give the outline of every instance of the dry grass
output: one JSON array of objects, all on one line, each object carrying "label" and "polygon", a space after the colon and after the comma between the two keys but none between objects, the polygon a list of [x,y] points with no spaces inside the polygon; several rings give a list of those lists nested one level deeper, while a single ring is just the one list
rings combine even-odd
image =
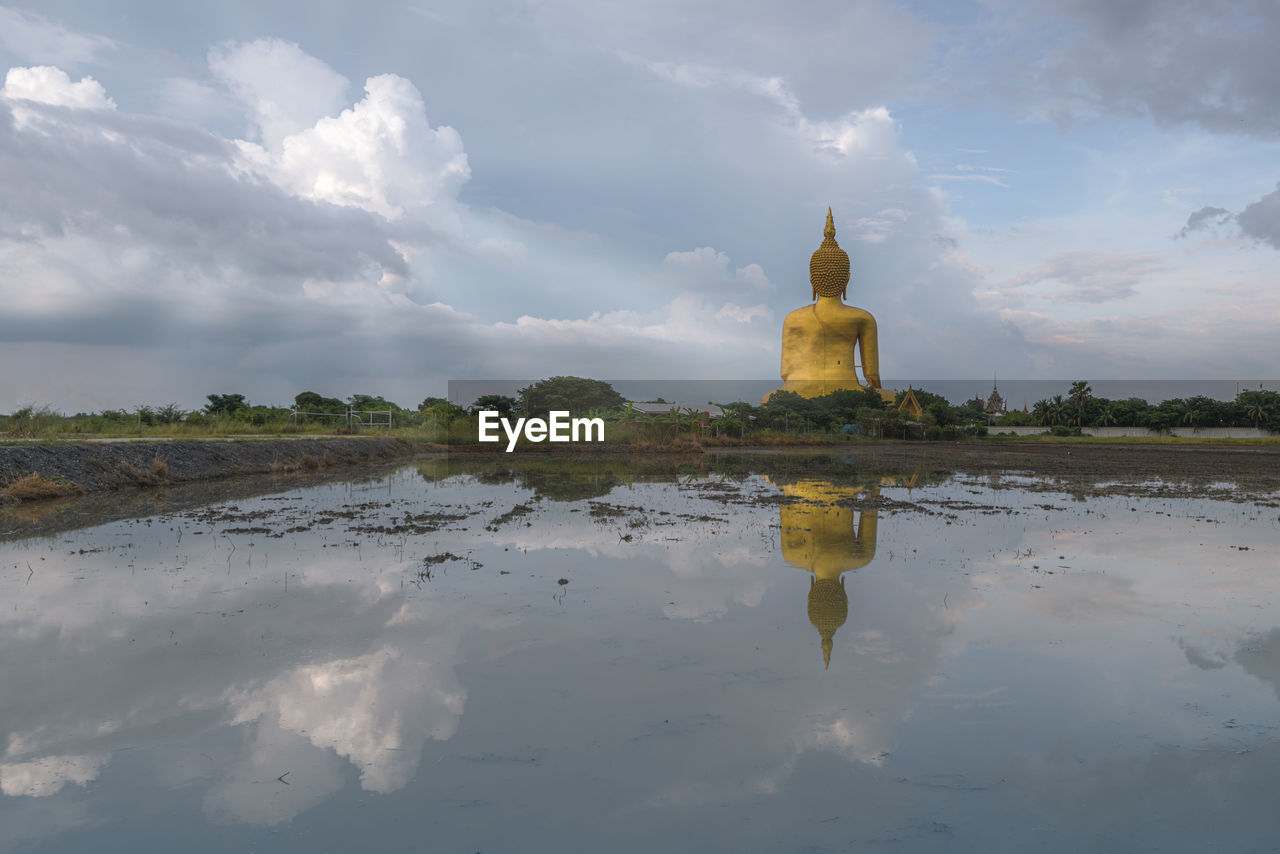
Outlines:
[{"label": "dry grass", "polygon": [[299,463],[303,469],[309,470],[313,471],[319,469],[321,465],[321,461],[317,458],[311,455],[305,455],[300,459]]},{"label": "dry grass", "polygon": [[0,497],[5,501],[16,502],[49,499],[84,494],[85,490],[82,486],[64,478],[50,478],[37,473],[32,473],[10,483],[0,490]]},{"label": "dry grass", "polygon": [[135,484],[142,487],[156,487],[168,485],[169,481],[167,464],[157,456],[148,469],[141,469],[126,462],[121,465],[121,470],[132,479]]}]

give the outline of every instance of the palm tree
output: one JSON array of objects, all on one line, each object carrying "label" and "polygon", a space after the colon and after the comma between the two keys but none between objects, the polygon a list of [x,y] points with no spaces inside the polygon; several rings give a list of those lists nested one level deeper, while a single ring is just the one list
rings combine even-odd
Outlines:
[{"label": "palm tree", "polygon": [[1087,381],[1077,381],[1072,383],[1068,396],[1074,413],[1074,426],[1083,426],[1084,410],[1092,395],[1092,390]]},{"label": "palm tree", "polygon": [[1049,425],[1055,425],[1063,423],[1067,418],[1068,406],[1062,395],[1059,394],[1050,399],[1048,407]]},{"label": "palm tree", "polygon": [[1253,421],[1255,429],[1261,429],[1261,422],[1269,420],[1269,414],[1263,403],[1260,399],[1255,398],[1246,405],[1245,412],[1246,417]]},{"label": "palm tree", "polygon": [[1050,426],[1049,413],[1050,404],[1048,400],[1043,399],[1036,402],[1032,409],[1032,419],[1035,426]]}]

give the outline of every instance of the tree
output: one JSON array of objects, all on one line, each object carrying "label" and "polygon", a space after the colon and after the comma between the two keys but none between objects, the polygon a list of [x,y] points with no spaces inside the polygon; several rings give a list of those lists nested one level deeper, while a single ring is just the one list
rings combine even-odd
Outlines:
[{"label": "tree", "polygon": [[1062,424],[1067,421],[1069,413],[1069,402],[1065,400],[1062,395],[1054,395],[1048,402],[1048,422],[1050,426],[1055,425]]},{"label": "tree", "polygon": [[1273,416],[1276,412],[1280,412],[1280,394],[1266,391],[1248,391],[1239,395],[1237,402],[1242,408],[1244,417],[1257,429],[1261,429],[1263,423],[1274,420]]},{"label": "tree", "polygon": [[501,417],[506,417],[518,408],[519,401],[509,396],[497,394],[481,395],[471,406],[470,410],[473,415],[482,411],[497,411]]},{"label": "tree", "polygon": [[997,427],[1032,426],[1033,424],[1032,416],[1019,410],[1011,410],[999,417]]},{"label": "tree", "polygon": [[1069,423],[1077,427],[1082,426],[1085,420],[1085,411],[1092,398],[1092,390],[1087,381],[1077,381],[1072,383],[1068,394],[1069,405],[1068,410],[1064,412],[1064,419]]},{"label": "tree", "polygon": [[348,398],[348,405],[352,410],[363,411],[384,412],[388,410],[395,412],[400,411],[400,407],[393,402],[387,400],[381,396],[373,396],[361,394],[355,394]]},{"label": "tree", "polygon": [[346,407],[341,400],[334,398],[326,398],[313,391],[305,391],[295,396],[295,405],[298,410],[305,412],[312,412],[338,414],[345,412]]},{"label": "tree", "polygon": [[248,404],[243,394],[209,394],[207,398],[209,402],[204,408],[204,412],[209,415],[234,415],[248,409]]},{"label": "tree", "polygon": [[575,413],[585,412],[593,408],[614,409],[622,407],[627,401],[605,381],[569,376],[557,376],[540,381],[520,390],[523,412],[528,415],[544,416],[554,410]]},{"label": "tree", "polygon": [[419,407],[419,411],[426,417],[434,417],[446,426],[455,419],[466,414],[465,410],[443,398],[435,397],[427,397]]},{"label": "tree", "polygon": [[175,402],[171,402],[158,407],[154,411],[155,418],[160,423],[165,424],[176,423],[182,420],[186,414]]}]

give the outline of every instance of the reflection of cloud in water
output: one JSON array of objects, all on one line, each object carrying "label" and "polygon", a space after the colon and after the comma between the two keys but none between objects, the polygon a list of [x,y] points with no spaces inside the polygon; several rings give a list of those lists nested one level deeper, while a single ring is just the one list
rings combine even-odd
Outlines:
[{"label": "reflection of cloud in water", "polygon": [[1251,635],[1242,642],[1234,657],[1236,662],[1240,664],[1244,671],[1270,685],[1280,698],[1280,627],[1267,632]]},{"label": "reflection of cloud in water", "polygon": [[261,688],[232,698],[237,723],[261,719],[277,722],[281,729],[302,734],[316,747],[331,749],[360,769],[362,787],[368,791],[388,793],[404,786],[414,774],[422,747],[427,739],[451,739],[463,709],[466,693],[457,683],[451,665],[453,649],[440,649],[439,644],[432,646],[432,662],[409,657],[404,650],[387,646],[364,656],[299,667],[272,680]]},{"label": "reflection of cloud in water", "polygon": [[[318,750],[305,736],[281,729],[274,721],[264,718],[255,725],[236,728],[242,739],[229,754],[230,761],[218,769],[216,778],[204,797],[204,808],[207,814],[221,820],[232,820],[258,826],[271,826],[287,821],[303,811],[318,804],[343,787],[342,762],[333,752]],[[286,786],[276,779],[287,771]]]},{"label": "reflection of cloud in water", "polygon": [[1098,573],[1077,573],[1057,576],[1048,594],[1037,591],[1030,599],[1034,607],[1051,617],[1070,623],[1110,623],[1153,619],[1156,615],[1156,608],[1142,597],[1136,589],[1132,578]]},{"label": "reflection of cloud in water", "polygon": [[69,782],[83,786],[95,779],[108,758],[104,755],[48,755],[31,761],[0,764],[0,793],[11,796],[45,797],[55,793]]},{"label": "reflection of cloud in water", "polygon": [[[726,520],[705,521],[681,520],[680,524],[628,529],[625,517],[602,524],[581,513],[574,513],[555,507],[544,509],[534,526],[514,529],[507,540],[500,531],[495,541],[526,552],[580,551],[599,561],[653,562],[666,567],[670,574],[667,578],[648,572],[638,572],[627,582],[641,585],[652,601],[660,601],[663,614],[669,618],[702,621],[723,617],[732,602],[747,607],[757,607],[777,577],[768,569],[773,545],[767,539],[759,545],[744,545],[743,534],[749,530],[766,529],[776,512],[771,508],[749,508]],[[677,500],[692,500],[687,496],[676,496]],[[655,487],[639,486],[638,491]],[[651,508],[642,512],[651,517]]]},{"label": "reflection of cloud in water", "polygon": [[[22,586],[22,606],[0,612],[0,685],[0,713],[7,745],[0,759],[0,794],[44,798],[75,784],[83,786],[98,778],[113,752],[127,748],[153,751],[156,778],[176,787],[206,781],[205,810],[211,815],[261,825],[283,822],[342,788],[344,759],[359,769],[363,788],[383,794],[402,787],[413,777],[425,741],[452,737],[466,697],[453,672],[460,637],[467,628],[509,625],[517,619],[427,598],[405,599],[402,563],[376,560],[356,565],[350,552],[282,548],[268,555],[263,543],[252,554],[257,561],[281,562],[281,575],[262,576],[226,556],[226,541],[189,537],[183,545],[200,564],[227,567],[224,571],[180,573],[166,569],[162,548],[135,527],[120,525],[96,532],[97,542],[152,541],[124,553],[108,550],[70,558],[47,552],[31,584]],[[194,756],[176,746],[215,731],[228,732],[226,748]],[[115,583],[123,563],[136,564],[126,583]],[[281,582],[284,571],[294,576],[287,595]],[[287,786],[275,780],[288,769]]]}]

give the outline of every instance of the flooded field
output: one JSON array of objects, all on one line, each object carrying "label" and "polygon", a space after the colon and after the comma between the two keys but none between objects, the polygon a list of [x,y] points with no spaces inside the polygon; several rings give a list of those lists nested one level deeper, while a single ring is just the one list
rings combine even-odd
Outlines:
[{"label": "flooded field", "polygon": [[1280,492],[1223,481],[1181,485],[1160,477],[1066,483],[1024,473],[951,474],[777,455],[640,466],[617,461],[427,462],[355,481],[310,485],[0,542],[0,851],[429,851],[456,852],[675,851],[1274,851],[1280,835],[1273,799],[1280,786]]}]

